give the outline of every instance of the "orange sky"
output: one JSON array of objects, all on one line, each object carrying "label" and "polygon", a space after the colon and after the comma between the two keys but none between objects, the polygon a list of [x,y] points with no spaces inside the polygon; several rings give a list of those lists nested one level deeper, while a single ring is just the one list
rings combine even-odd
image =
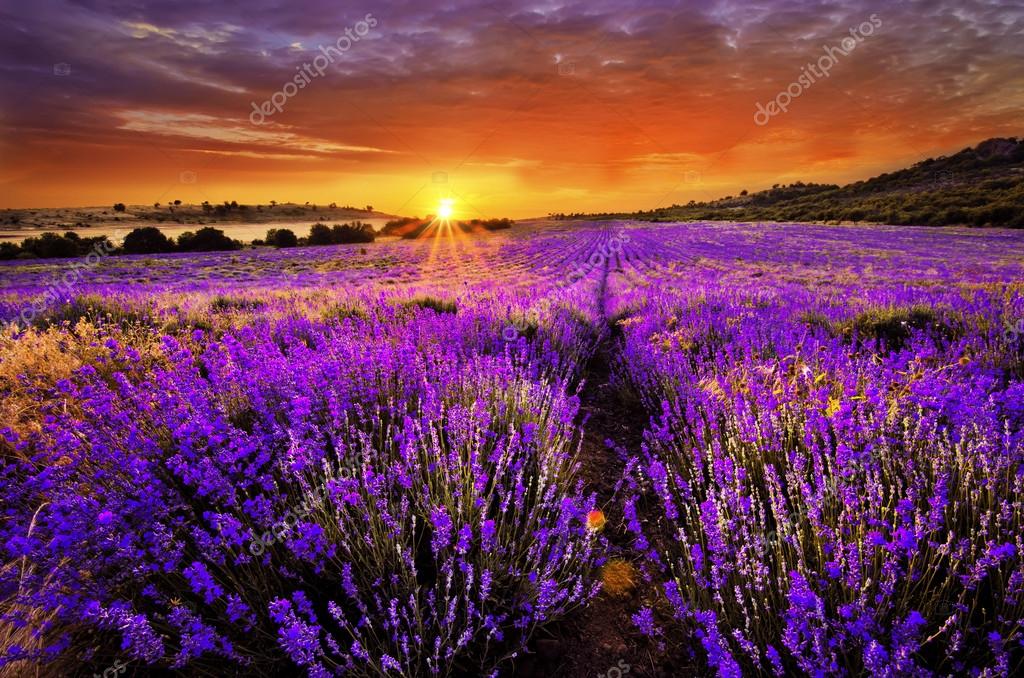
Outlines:
[{"label": "orange sky", "polygon": [[[511,4],[392,2],[343,7],[326,0],[280,7],[258,0],[240,11],[205,4],[104,2],[90,6],[46,1],[4,10],[0,39],[5,68],[0,73],[0,207],[33,207],[181,201],[298,202],[353,204],[406,215],[432,213],[441,197],[451,196],[461,217],[525,217],[555,212],[649,209],[800,180],[844,183],[962,148],[992,136],[1020,136],[1024,105],[1024,10],[997,5],[941,2],[882,3],[546,2]],[[277,96],[282,107],[254,125],[252,107]],[[758,105],[787,99],[786,111],[755,122]],[[829,67],[827,77],[808,77],[813,64]],[[282,93],[296,77],[293,96]]]}]

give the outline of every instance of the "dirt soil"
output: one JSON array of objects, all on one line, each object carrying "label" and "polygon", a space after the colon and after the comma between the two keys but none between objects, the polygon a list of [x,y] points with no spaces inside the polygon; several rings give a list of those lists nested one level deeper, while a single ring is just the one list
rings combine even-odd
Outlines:
[{"label": "dirt soil", "polygon": [[[658,622],[668,621],[667,605],[656,579],[643,576],[650,559],[633,549],[631,536],[626,530],[621,508],[624,496],[615,496],[615,486],[622,477],[625,461],[615,447],[638,455],[648,417],[635,395],[611,383],[611,355],[615,342],[614,334],[598,348],[584,373],[584,386],[580,394],[582,411],[586,419],[581,455],[582,473],[587,493],[596,492],[598,505],[608,519],[604,532],[609,542],[608,559],[621,559],[635,567],[634,587],[615,595],[605,587],[587,606],[578,609],[562,621],[542,630],[530,646],[531,653],[516,663],[513,675],[534,678],[559,676],[567,678],[635,676],[657,678],[698,675],[699,670],[693,659],[689,638],[649,639],[638,632],[630,617],[645,606],[655,609]],[[638,511],[641,521],[654,519],[651,511],[638,502]]]}]

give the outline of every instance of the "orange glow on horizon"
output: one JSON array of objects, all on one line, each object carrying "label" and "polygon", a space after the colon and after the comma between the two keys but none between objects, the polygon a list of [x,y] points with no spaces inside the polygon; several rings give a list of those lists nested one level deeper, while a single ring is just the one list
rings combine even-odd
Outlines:
[{"label": "orange glow on horizon", "polygon": [[211,4],[192,17],[178,9],[125,19],[116,9],[91,3],[28,25],[62,50],[49,70],[21,41],[29,29],[20,29],[12,43],[0,143],[0,208],[62,207],[157,203],[339,203],[406,217],[439,213],[437,198],[452,195],[458,218],[542,217],[552,212],[627,212],[709,200],[798,181],[846,184],[976,145],[989,137],[1021,135],[1020,10],[938,11],[924,18],[913,8],[879,2],[877,28],[823,77],[799,88],[780,113],[756,121],[757,108],[791,90],[808,64],[822,59],[822,45],[834,45],[875,11],[864,5],[837,6],[825,18],[817,7],[797,3],[771,24],[763,19],[772,10],[718,2],[681,11],[673,2],[522,8],[466,4],[453,26],[446,8],[429,3],[379,7],[379,22],[334,65],[286,97],[281,92],[304,64],[314,61],[333,30],[348,25],[343,8],[327,3],[321,12],[275,5],[275,31]]}]

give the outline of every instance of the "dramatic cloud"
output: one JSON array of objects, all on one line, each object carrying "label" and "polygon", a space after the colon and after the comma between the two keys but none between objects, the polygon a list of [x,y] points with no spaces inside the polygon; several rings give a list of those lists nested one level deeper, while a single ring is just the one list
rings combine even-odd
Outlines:
[{"label": "dramatic cloud", "polygon": [[[219,3],[40,0],[0,11],[0,122],[0,206],[188,200],[367,202],[390,211],[427,212],[440,192],[451,193],[475,216],[542,214],[550,210],[643,209],[796,180],[850,181],[997,135],[1019,135],[1024,99],[1024,4],[936,1],[895,3],[589,1],[508,3],[396,1],[359,4],[319,1],[288,5],[254,0],[239,8]],[[181,184],[177,178],[187,170],[196,183]]]}]

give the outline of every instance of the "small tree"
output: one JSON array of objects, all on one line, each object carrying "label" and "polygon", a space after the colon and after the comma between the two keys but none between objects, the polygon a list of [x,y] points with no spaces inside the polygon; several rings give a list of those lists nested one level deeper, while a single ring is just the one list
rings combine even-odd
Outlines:
[{"label": "small tree", "polygon": [[199,252],[234,250],[240,248],[240,243],[226,236],[222,230],[210,227],[205,227],[193,233],[189,232],[181,234],[178,239],[178,246],[182,251]]},{"label": "small tree", "polygon": [[0,245],[0,260],[9,260],[14,259],[21,253],[21,249],[17,244],[9,242],[2,242]]},{"label": "small tree", "polygon": [[375,237],[375,233],[371,225],[357,221],[351,224],[336,224],[332,227],[331,232],[332,242],[336,244],[361,243],[369,243],[374,241]]},{"label": "small tree", "polygon": [[266,243],[277,248],[284,248],[295,247],[298,243],[298,239],[295,233],[289,229],[269,229],[266,235]]},{"label": "small tree", "polygon": [[126,208],[125,204],[123,203],[117,203],[113,205],[113,210],[116,212],[125,212]]},{"label": "small tree", "polygon": [[126,235],[122,246],[125,253],[130,254],[146,254],[171,252],[175,249],[172,241],[161,231],[157,227],[149,226],[135,229]]},{"label": "small tree", "polygon": [[39,258],[67,258],[76,256],[78,252],[77,242],[52,232],[45,232],[39,236],[25,239],[22,244],[22,251],[30,253]]},{"label": "small tree", "polygon": [[309,245],[313,245],[317,246],[334,244],[336,242],[329,226],[319,223],[311,226],[307,241]]}]

